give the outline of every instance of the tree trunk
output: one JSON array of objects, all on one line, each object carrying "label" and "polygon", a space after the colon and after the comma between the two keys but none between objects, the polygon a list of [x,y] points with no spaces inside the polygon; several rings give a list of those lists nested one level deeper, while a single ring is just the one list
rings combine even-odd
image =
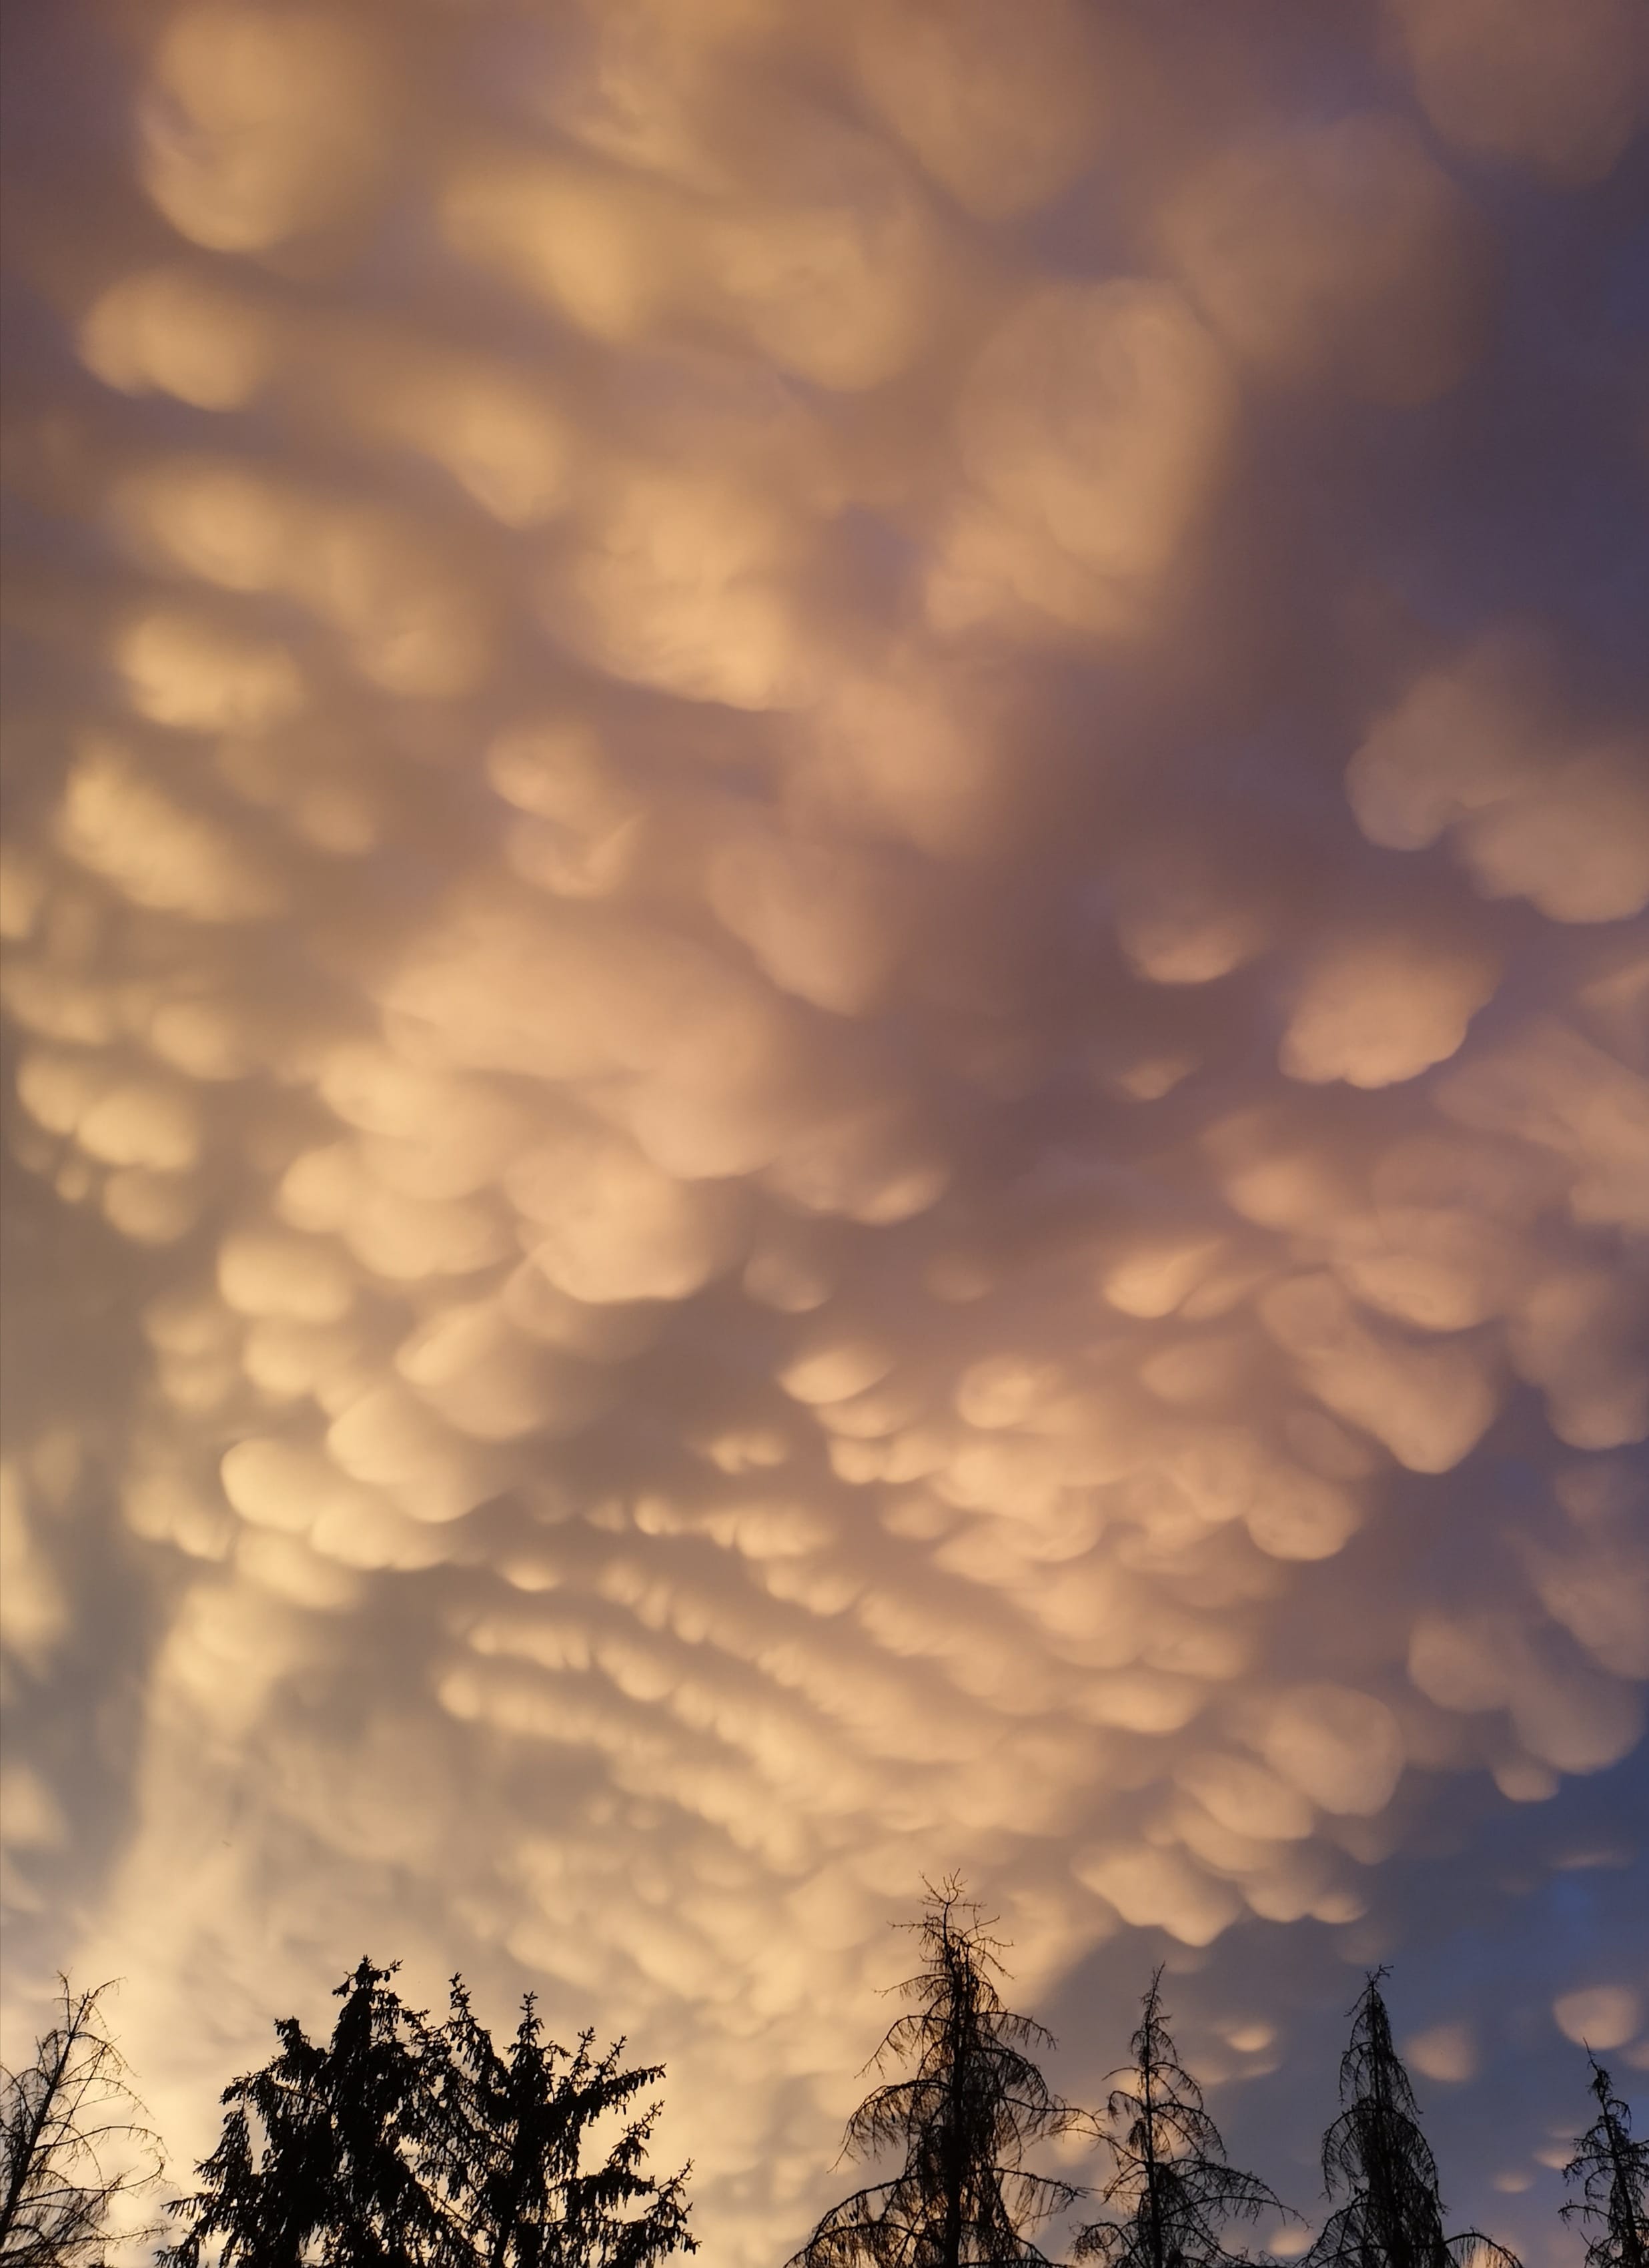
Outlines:
[{"label": "tree trunk", "polygon": [[73,2045],[72,2036],[66,2040],[40,2098],[27,2131],[26,2140],[11,2164],[4,2205],[0,2205],[0,2254],[4,2251],[21,2207],[29,2175],[33,2169],[41,2136],[61,2088]]},{"label": "tree trunk", "polygon": [[1619,2130],[1616,2120],[1606,2102],[1604,2122],[1609,2139],[1612,2169],[1611,2198],[1619,2207],[1623,2239],[1622,2268],[1649,2268],[1640,2231],[1630,2171],[1622,2160]]},{"label": "tree trunk", "polygon": [[972,2044],[966,2014],[961,2028],[961,2036],[953,2048],[949,2075],[950,2117],[946,2154],[944,2235],[942,2242],[942,2268],[961,2268],[967,2138],[964,2131],[962,2111],[965,2096],[965,2064]]}]

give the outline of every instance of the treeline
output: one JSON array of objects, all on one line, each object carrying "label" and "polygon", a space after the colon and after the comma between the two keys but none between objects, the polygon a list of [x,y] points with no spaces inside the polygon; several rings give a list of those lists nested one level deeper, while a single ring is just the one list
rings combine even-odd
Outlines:
[{"label": "treeline", "polygon": [[[546,2037],[529,1994],[512,2036],[497,2044],[454,1979],[446,2015],[436,2023],[401,2000],[390,1970],[364,1960],[337,1990],[342,2004],[328,2042],[312,2042],[294,2018],[278,2021],[276,2055],[225,2089],[224,2129],[191,2193],[172,2202],[157,2268],[645,2268],[697,2247],[688,2227],[688,2168],[661,2177],[647,2169],[661,2066],[625,2066],[622,2040],[598,2054],[590,2032],[569,2050]],[[953,1884],[945,1886],[917,1923],[922,1964],[898,1990],[907,2003],[872,2059],[880,2081],[849,2121],[843,2154],[889,2169],[828,2212],[788,2268],[1051,2268],[1034,2232],[1066,2213],[1077,2221],[1071,2255],[1112,2268],[1240,2268],[1233,2231],[1299,2219],[1259,2176],[1229,2165],[1220,2134],[1169,2035],[1158,1972],[1103,2108],[1091,2112],[1053,2094],[1035,2062],[1050,2036],[1000,1999],[998,1948]],[[158,2146],[140,2123],[123,2065],[100,2025],[98,1994],[64,1987],[61,2021],[38,2043],[33,2065],[1,2079],[0,2268],[99,2268],[121,2195],[158,2177]],[[1448,2233],[1436,2169],[1374,1971],[1358,2000],[1321,2163],[1330,2213],[1303,2257],[1303,2268],[1518,2268],[1511,2254],[1476,2229]],[[1586,2235],[1587,2268],[1649,2268],[1649,2153],[1604,2069],[1592,2059],[1596,2117],[1575,2142],[1563,2214]],[[1026,2161],[1038,2143],[1078,2136],[1100,2152],[1104,2177],[1091,2187],[1036,2171]]]}]

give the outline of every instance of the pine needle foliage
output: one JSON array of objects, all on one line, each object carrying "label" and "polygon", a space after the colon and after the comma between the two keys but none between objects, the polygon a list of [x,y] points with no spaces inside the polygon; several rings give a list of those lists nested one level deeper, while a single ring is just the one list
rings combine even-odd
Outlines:
[{"label": "pine needle foliage", "polygon": [[0,2066],[0,2261],[5,2268],[74,2268],[102,2253],[115,2200],[151,2184],[161,2170],[158,2139],[137,2120],[141,2107],[130,2087],[125,2062],[105,2029],[101,2003],[112,1987],[106,1983],[78,1992],[61,1976],[59,2019],[36,2043],[33,2062],[16,2071]]},{"label": "pine needle foliage", "polygon": [[1116,2169],[1100,2195],[1118,2216],[1082,2228],[1075,2247],[1077,2257],[1101,2260],[1110,2268],[1237,2268],[1248,2256],[1226,2249],[1220,2232],[1228,2220],[1255,2222],[1264,2214],[1293,2219],[1263,2179],[1226,2164],[1223,2140],[1196,2082],[1181,2064],[1161,2007],[1161,1969],[1156,1970],[1145,1996],[1141,2022],[1131,2038],[1132,2063],[1115,2072],[1101,2132]]},{"label": "pine needle foliage", "polygon": [[1352,2036],[1340,2066],[1339,2092],[1343,2109],[1324,2136],[1321,2162],[1326,2193],[1347,2191],[1346,2201],[1332,2213],[1306,2258],[1304,2268],[1520,2268],[1513,2256],[1477,2230],[1447,2235],[1436,2163],[1421,2128],[1412,2084],[1395,2049],[1380,1985],[1388,1971],[1372,1971],[1353,2011]]},{"label": "pine needle foliage", "polygon": [[453,2216],[416,2176],[421,2147],[438,2141],[421,2078],[430,2043],[421,2016],[405,2008],[391,1983],[395,1965],[381,1970],[364,1958],[336,1992],[343,2003],[328,2045],[312,2043],[294,2017],[276,2021],[280,2051],[262,2070],[233,2080],[221,2098],[229,2110],[218,2146],[199,2169],[204,2187],[170,2206],[186,2232],[158,2256],[165,2268],[194,2268],[215,2252],[225,2268],[296,2268],[311,2262],[342,2268],[456,2268],[466,2255]]},{"label": "pine needle foliage", "polygon": [[597,2120],[628,2111],[637,2095],[662,2076],[660,2067],[622,2068],[622,2042],[597,2056],[587,2033],[571,2052],[547,2039],[529,1995],[512,2040],[500,2051],[455,1977],[447,2021],[435,2027],[400,2000],[388,1970],[364,1959],[338,1991],[344,2004],[328,2044],[311,2043],[294,2018],[276,2023],[280,2051],[263,2070],[234,2080],[222,2097],[228,2110],[218,2146],[201,2166],[202,2189],[172,2206],[185,2231],[159,2257],[166,2268],[653,2268],[673,2252],[696,2249],[688,2230],[684,2171],[659,2183],[644,2168],[657,2106],[630,2117],[609,2146],[586,2166]]},{"label": "pine needle foliage", "polygon": [[460,1979],[453,1979],[452,2013],[438,2045],[444,2068],[438,2087],[450,2192],[463,2218],[473,2259],[486,2268],[651,2268],[674,2252],[697,2249],[687,2228],[686,2171],[658,2182],[644,2169],[658,2104],[631,2115],[600,2164],[585,2165],[591,2127],[602,2117],[627,2113],[638,2092],[662,2079],[662,2066],[622,2068],[622,2040],[597,2055],[587,2030],[571,2052],[546,2038],[531,1995],[525,1997],[515,2036],[502,2053],[475,2014]]},{"label": "pine needle foliage", "polygon": [[788,2268],[1005,2268],[1008,2264],[1042,2264],[1045,2257],[1025,2234],[1082,2194],[1070,2183],[1029,2172],[1022,2162],[1027,2146],[1084,2124],[1083,2114],[1053,2095],[1027,2051],[1054,2045],[1041,2026],[1005,2008],[994,1978],[1002,1972],[997,1947],[953,1878],[930,1890],[925,1912],[913,1924],[925,1955],[921,1970],[895,1989],[911,2006],[890,2028],[868,2069],[913,2065],[911,2075],[876,2088],[853,2115],[845,2132],[843,2156],[869,2158],[900,2149],[904,2163],[894,2177],[858,2191],[825,2215]]},{"label": "pine needle foliage", "polygon": [[1578,2220],[1587,2233],[1586,2268],[1649,2268],[1649,2139],[1633,2139],[1630,2109],[1613,2091],[1609,2074],[1593,2057],[1591,2090],[1599,2105],[1599,2117],[1575,2142],[1575,2155],[1564,2169],[1564,2180],[1579,2191],[1560,2208],[1566,2223]]}]

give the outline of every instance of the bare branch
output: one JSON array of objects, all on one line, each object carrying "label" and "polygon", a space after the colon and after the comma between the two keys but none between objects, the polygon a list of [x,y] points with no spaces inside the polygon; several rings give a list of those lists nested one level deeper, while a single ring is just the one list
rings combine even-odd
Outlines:
[{"label": "bare branch", "polygon": [[1255,2222],[1265,2214],[1294,2219],[1262,2179],[1226,2164],[1223,2140],[1194,2079],[1180,2062],[1161,2007],[1159,1969],[1145,1995],[1141,2023],[1132,2037],[1133,2061],[1110,2076],[1123,2082],[1111,2090],[1100,2132],[1116,2169],[1100,2194],[1116,2217],[1088,2225],[1078,2235],[1076,2257],[1103,2261],[1115,2268],[1237,2268],[1248,2256],[1226,2248],[1220,2234],[1226,2220]]},{"label": "bare branch", "polygon": [[1080,2197],[1075,2185],[1027,2170],[1022,2160],[1027,2146],[1082,2125],[1082,2113],[1054,2096],[1025,2050],[1052,2044],[1042,2028],[1004,2007],[994,1977],[1001,1973],[998,1945],[954,1879],[928,1888],[927,1910],[914,1924],[927,1955],[922,1969],[894,1989],[911,2005],[892,2025],[867,2069],[915,2063],[914,2073],[874,2089],[848,2123],[843,2155],[868,2157],[902,2149],[904,2167],[894,2177],[858,2191],[823,2217],[790,2268],[1003,2268],[1010,2262],[1036,2268],[1044,2257],[1025,2233]]},{"label": "bare branch", "polygon": [[143,2106],[130,2086],[127,2065],[104,2028],[102,2003],[114,1986],[108,1982],[78,1992],[61,1976],[59,2020],[36,2043],[33,2063],[18,2071],[0,2067],[0,2160],[4,2186],[0,2197],[0,2268],[76,2268],[103,2251],[115,2200],[147,2189],[159,2177],[163,2158],[158,2139],[141,2120]]}]

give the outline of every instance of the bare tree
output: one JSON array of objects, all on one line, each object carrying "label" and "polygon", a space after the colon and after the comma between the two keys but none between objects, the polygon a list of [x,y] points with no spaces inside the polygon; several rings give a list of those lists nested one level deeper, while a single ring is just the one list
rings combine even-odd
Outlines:
[{"label": "bare tree", "polygon": [[4,2159],[4,2196],[0,2202],[0,2262],[4,2268],[76,2268],[102,2254],[109,2218],[117,2199],[152,2184],[162,2169],[159,2141],[139,2120],[143,2107],[131,2089],[126,2063],[104,2028],[103,1999],[113,1989],[107,1982],[78,1993],[62,1977],[58,2021],[37,2042],[33,2063],[16,2072],[0,2066],[0,2151]]},{"label": "bare tree", "polygon": [[1629,2107],[1613,2093],[1609,2074],[1593,2057],[1591,2090],[1599,2103],[1599,2117],[1575,2142],[1575,2157],[1564,2168],[1564,2181],[1579,2191],[1560,2210],[1565,2222],[1578,2219],[1587,2231],[1586,2268],[1649,2268],[1649,2140],[1633,2139]]},{"label": "bare tree", "polygon": [[896,1989],[915,2006],[892,2025],[871,2066],[880,2071],[894,2059],[914,2059],[915,2075],[876,2088],[848,2123],[843,2154],[867,2156],[902,2147],[905,2164],[894,2177],[857,2192],[825,2215],[789,2268],[999,2268],[1045,2259],[1025,2232],[1082,2194],[1070,2183],[1031,2173],[1021,2163],[1026,2145],[1086,2124],[1083,2114],[1053,2095],[1025,2049],[1054,2044],[1042,2027],[1004,2008],[991,1973],[1000,1970],[996,1947],[953,1879],[933,1891],[917,1928],[927,1955],[923,1969]]},{"label": "bare tree", "polygon": [[1325,2225],[1306,2260],[1306,2268],[1519,2268],[1514,2257],[1476,2229],[1446,2235],[1437,2165],[1419,2124],[1418,2109],[1408,2073],[1396,2052],[1380,1984],[1387,1972],[1382,1969],[1372,1972],[1355,2008],[1351,2038],[1340,2066],[1340,2099],[1345,2107],[1324,2136],[1322,2173],[1329,2195],[1343,2186],[1351,2193]]},{"label": "bare tree", "polygon": [[1101,2193],[1106,2204],[1123,2209],[1118,2219],[1090,2224],[1078,2235],[1077,2257],[1101,2259],[1110,2268],[1233,2268],[1248,2256],[1226,2250],[1220,2236],[1227,2220],[1253,2222],[1270,2213],[1292,2220],[1264,2181],[1225,2163],[1223,2138],[1205,2109],[1198,2084],[1180,2063],[1161,2008],[1159,1968],[1145,1995],[1142,2020],[1131,2040],[1134,2062],[1112,2076],[1126,2081],[1110,2092],[1102,2132],[1116,2170]]}]

